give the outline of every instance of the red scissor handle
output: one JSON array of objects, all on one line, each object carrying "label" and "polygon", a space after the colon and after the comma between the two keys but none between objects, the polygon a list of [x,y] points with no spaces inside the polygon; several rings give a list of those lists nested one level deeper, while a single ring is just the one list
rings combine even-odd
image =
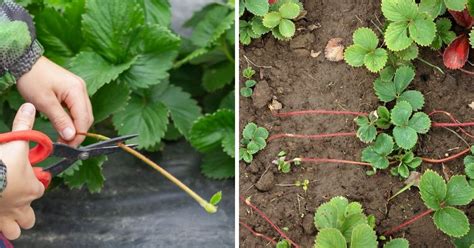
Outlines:
[{"label": "red scissor handle", "polygon": [[[38,131],[32,130],[26,131],[17,131],[6,133],[0,134],[0,143],[3,143],[15,141],[29,141],[38,144],[29,151],[29,160],[32,165],[36,164],[44,160],[52,153],[53,149],[53,143],[49,137],[43,133]],[[34,172],[38,180],[47,188],[51,181],[52,177],[50,173],[45,171],[39,167],[34,167]]]}]

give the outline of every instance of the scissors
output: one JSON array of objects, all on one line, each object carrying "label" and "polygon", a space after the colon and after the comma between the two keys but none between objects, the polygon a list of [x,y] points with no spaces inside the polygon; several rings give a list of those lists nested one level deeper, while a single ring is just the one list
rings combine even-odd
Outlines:
[{"label": "scissors", "polygon": [[[53,143],[51,139],[44,133],[34,130],[30,130],[26,131],[17,131],[0,134],[0,143],[15,141],[30,141],[36,143],[36,146],[29,150],[29,162],[33,165],[43,161],[49,157],[58,157],[63,159],[45,168],[39,167],[34,167],[33,169],[36,177],[45,186],[45,190],[49,186],[53,177],[58,175],[73,165],[77,160],[86,160],[93,157],[114,153],[122,149],[115,143],[120,143],[138,136],[137,134],[122,136],[114,138],[82,147],[76,148],[60,143]],[[133,144],[126,146],[133,148],[138,145]]]}]

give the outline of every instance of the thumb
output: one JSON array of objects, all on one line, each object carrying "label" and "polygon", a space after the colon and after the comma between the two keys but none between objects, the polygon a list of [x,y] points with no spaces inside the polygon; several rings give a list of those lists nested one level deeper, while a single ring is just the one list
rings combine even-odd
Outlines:
[{"label": "thumb", "polygon": [[34,105],[30,103],[26,103],[21,106],[19,110],[16,114],[12,127],[12,131],[18,131],[31,130],[33,126],[35,119],[35,113],[36,111]]}]

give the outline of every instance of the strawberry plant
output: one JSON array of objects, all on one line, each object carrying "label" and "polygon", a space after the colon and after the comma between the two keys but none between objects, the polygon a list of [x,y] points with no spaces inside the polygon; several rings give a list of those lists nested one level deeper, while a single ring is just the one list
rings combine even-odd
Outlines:
[{"label": "strawberry plant", "polygon": [[255,71],[252,67],[248,66],[250,67],[245,68],[242,73],[243,77],[247,80],[244,83],[244,88],[243,86],[240,90],[240,94],[245,97],[250,97],[253,93],[253,87],[258,83],[254,80],[252,80],[253,75],[254,77]]},{"label": "strawberry plant", "polygon": [[386,50],[378,47],[379,41],[375,33],[371,29],[367,28],[359,28],[354,32],[353,36],[353,40],[354,44],[350,46],[345,50],[344,57],[347,63],[352,66],[359,67],[365,65],[368,70],[372,72],[377,72],[381,70],[385,65],[387,61],[388,57]]},{"label": "strawberry plant", "polygon": [[433,219],[435,226],[446,234],[453,237],[461,237],[465,235],[469,232],[470,228],[468,219],[465,213],[455,207],[458,206],[464,206],[470,204],[474,198],[474,189],[469,184],[465,176],[457,175],[451,177],[447,183],[439,174],[431,170],[426,170],[420,179],[419,186],[421,198],[425,204],[429,209],[415,216],[409,220],[396,227],[384,232],[384,235],[389,235],[409,225],[419,219],[434,212]]},{"label": "strawberry plant", "polygon": [[[240,42],[244,45],[248,45],[254,39],[260,38],[264,34],[271,32],[276,39],[283,40],[287,40],[293,37],[296,29],[293,20],[298,17],[303,8],[302,4],[297,0],[275,0],[271,1],[247,0],[240,0],[240,13],[239,30]],[[245,13],[247,9],[248,14]]]},{"label": "strawberry plant", "polygon": [[[315,241],[315,247],[326,248],[344,248],[342,247],[361,248],[374,248],[378,247],[378,242],[376,233],[374,230],[375,224],[375,220],[374,216],[367,217],[363,212],[362,204],[356,202],[349,202],[345,197],[339,196],[333,198],[328,202],[324,203],[317,208],[314,218],[314,223],[318,231]],[[407,239],[399,238],[388,241],[383,247],[410,247]]]},{"label": "strawberry plant", "polygon": [[286,152],[284,151],[280,151],[277,156],[279,157],[275,160],[271,162],[276,165],[277,165],[278,170],[282,172],[283,173],[289,173],[291,170],[291,166],[292,164],[296,165],[300,165],[301,163],[301,161],[297,158],[295,158],[289,161],[286,160]]},{"label": "strawberry plant", "polygon": [[241,145],[239,150],[240,156],[239,154],[240,159],[250,164],[253,159],[253,155],[260,151],[264,149],[267,145],[266,140],[269,134],[267,130],[263,127],[259,127],[254,123],[248,123],[243,130],[242,135]]},{"label": "strawberry plant", "polygon": [[[157,152],[169,140],[186,139],[199,151],[203,152],[202,173],[211,178],[222,179],[234,176],[234,105],[233,95],[234,69],[233,47],[234,43],[234,10],[232,4],[216,3],[209,4],[195,14],[185,25],[193,31],[190,37],[180,37],[170,30],[171,8],[168,0],[132,0],[128,1],[112,0],[100,0],[56,1],[36,0],[26,2],[25,6],[34,17],[38,39],[45,49],[45,56],[62,66],[68,68],[85,80],[93,107],[95,123],[91,131],[102,128],[115,130],[119,135],[134,133],[140,134],[133,142],[138,144],[140,149]],[[61,176],[63,181],[72,188],[86,187],[92,192],[99,192],[103,185],[102,166],[106,158],[83,161]],[[3,121],[11,121],[21,101],[17,89],[9,89],[1,98]],[[53,138],[57,136],[49,123],[42,117],[38,117],[34,128],[45,132]],[[205,140],[206,136],[213,136],[213,140]]]}]

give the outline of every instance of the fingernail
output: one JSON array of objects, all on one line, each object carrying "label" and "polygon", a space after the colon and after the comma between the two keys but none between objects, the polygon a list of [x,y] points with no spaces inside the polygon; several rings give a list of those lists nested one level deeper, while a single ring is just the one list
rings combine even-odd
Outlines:
[{"label": "fingernail", "polygon": [[61,133],[61,135],[64,139],[69,140],[73,139],[75,135],[75,131],[72,128],[68,127],[64,129]]},{"label": "fingernail", "polygon": [[35,108],[32,104],[28,103],[27,103],[23,105],[21,109],[23,111],[21,112],[27,115],[31,115],[30,116],[35,114]]}]

